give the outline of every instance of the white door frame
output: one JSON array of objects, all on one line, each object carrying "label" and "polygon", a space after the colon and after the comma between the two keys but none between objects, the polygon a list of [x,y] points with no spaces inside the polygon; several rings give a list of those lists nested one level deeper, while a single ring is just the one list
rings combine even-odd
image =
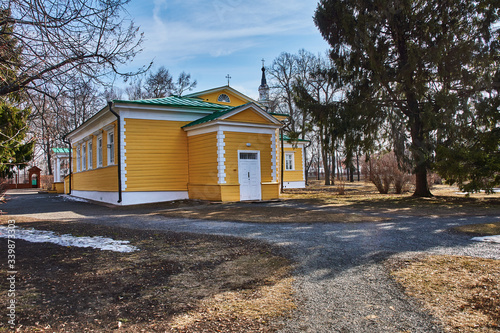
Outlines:
[{"label": "white door frame", "polygon": [[[249,199],[247,198],[242,199],[242,186],[240,182],[240,200],[261,200],[262,198],[261,181],[261,170],[260,151],[258,150],[238,150],[238,180],[240,180],[240,161],[256,161],[258,167],[257,167],[256,171],[257,171],[256,175],[257,177],[258,191],[254,193],[255,195]],[[243,160],[239,157],[241,153],[255,153],[257,154],[257,158],[256,160],[250,159],[252,160]]]}]

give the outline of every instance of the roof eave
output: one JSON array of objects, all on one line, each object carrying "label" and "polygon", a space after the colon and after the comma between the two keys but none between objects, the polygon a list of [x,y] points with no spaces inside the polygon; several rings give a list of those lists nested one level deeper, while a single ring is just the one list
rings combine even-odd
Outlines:
[{"label": "roof eave", "polygon": [[184,131],[188,132],[194,130],[200,129],[202,128],[222,125],[233,126],[239,126],[256,128],[260,128],[277,129],[283,126],[281,125],[283,124],[263,124],[253,123],[237,122],[227,121],[219,119],[215,120],[198,124],[187,127],[182,127]]}]

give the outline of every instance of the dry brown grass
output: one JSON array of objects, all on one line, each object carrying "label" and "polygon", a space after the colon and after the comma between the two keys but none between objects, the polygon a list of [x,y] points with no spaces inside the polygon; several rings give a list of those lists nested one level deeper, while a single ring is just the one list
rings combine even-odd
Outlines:
[{"label": "dry brown grass", "polygon": [[406,261],[392,272],[394,279],[401,284],[408,294],[422,301],[425,308],[442,321],[447,332],[498,332],[500,328],[500,260],[455,256],[437,256],[433,255],[415,260]]},{"label": "dry brown grass", "polygon": [[493,223],[475,224],[460,226],[451,229],[456,232],[474,235],[481,236],[500,235],[500,222],[495,222]]},{"label": "dry brown grass", "polygon": [[[69,247],[46,243],[32,243],[20,240],[16,240],[16,299],[17,331],[22,332],[109,332],[120,328],[120,332],[272,332],[278,328],[272,319],[286,315],[295,308],[292,289],[291,262],[277,253],[274,247],[258,242],[228,237],[136,230],[73,222],[37,221],[27,218],[16,218],[16,225],[20,227],[54,231],[60,234],[68,233],[77,236],[100,236],[129,241],[141,250],[133,253],[121,253],[85,248]],[[0,283],[0,303],[8,304],[8,282],[4,278]],[[0,321],[0,332],[10,331],[6,321]],[[7,248],[7,240],[0,237],[0,248]],[[0,223],[5,223],[10,217],[0,217]],[[6,259],[0,267],[7,272]]]},{"label": "dry brown grass", "polygon": [[467,195],[459,194],[457,188],[444,185],[434,185],[431,191],[435,197],[427,198],[418,198],[412,197],[412,193],[398,194],[393,193],[385,194],[379,194],[374,185],[368,182],[345,183],[344,195],[339,195],[336,186],[325,186],[322,181],[312,180],[306,189],[287,189],[281,197],[286,200],[296,200],[325,207],[336,207],[351,208],[360,213],[374,211],[382,213],[393,213],[419,216],[434,215],[453,215],[478,214],[497,214],[500,209],[500,193],[490,194],[479,193]]}]

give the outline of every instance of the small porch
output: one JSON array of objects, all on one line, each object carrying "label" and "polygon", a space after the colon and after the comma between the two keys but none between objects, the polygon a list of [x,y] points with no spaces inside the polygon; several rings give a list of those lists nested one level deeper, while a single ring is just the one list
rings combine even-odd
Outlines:
[{"label": "small porch", "polygon": [[69,174],[69,166],[70,152],[69,148],[52,148],[53,167],[54,181],[53,179],[52,191],[60,194],[64,194],[64,180],[65,176]]}]

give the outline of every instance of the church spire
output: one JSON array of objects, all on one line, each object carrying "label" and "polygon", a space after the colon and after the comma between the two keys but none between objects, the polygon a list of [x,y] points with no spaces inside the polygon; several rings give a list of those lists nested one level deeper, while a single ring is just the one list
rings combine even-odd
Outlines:
[{"label": "church spire", "polygon": [[261,86],[267,86],[267,83],[265,73],[264,59],[262,59],[262,63],[263,63],[262,67],[261,71],[262,70]]},{"label": "church spire", "polygon": [[268,87],[266,78],[265,73],[264,59],[262,59],[262,73],[261,84],[259,87],[259,103],[262,104],[267,110],[269,107],[269,87]]}]

